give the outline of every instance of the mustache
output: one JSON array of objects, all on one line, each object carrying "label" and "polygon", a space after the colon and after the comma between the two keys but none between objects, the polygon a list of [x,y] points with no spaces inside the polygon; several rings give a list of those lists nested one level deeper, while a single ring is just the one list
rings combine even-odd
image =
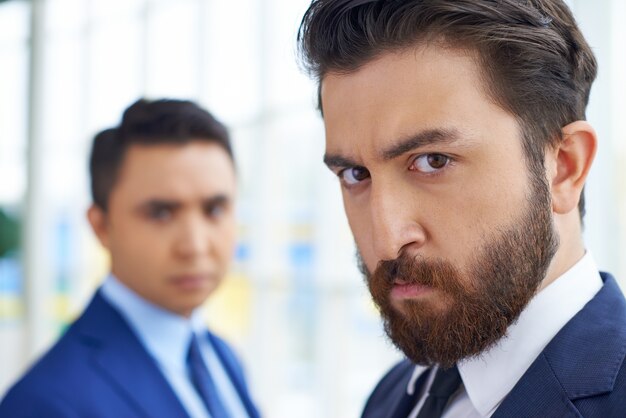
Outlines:
[{"label": "mustache", "polygon": [[401,281],[406,284],[412,284],[425,286],[446,291],[446,292],[455,291],[459,284],[460,273],[457,268],[450,263],[440,259],[429,259],[422,256],[414,256],[403,253],[397,258],[393,260],[383,260],[379,262],[374,272],[369,272],[365,265],[361,256],[357,253],[360,269],[367,279],[370,284],[387,288],[391,288],[396,280]]}]

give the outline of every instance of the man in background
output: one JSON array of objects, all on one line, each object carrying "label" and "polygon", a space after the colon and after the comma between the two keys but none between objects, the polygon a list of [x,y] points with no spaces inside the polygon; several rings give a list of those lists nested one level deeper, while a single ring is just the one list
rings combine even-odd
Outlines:
[{"label": "man in background", "polygon": [[111,272],[82,315],[48,353],[44,355],[8,393],[0,405],[0,417],[64,418],[77,417],[134,417],[193,418],[257,417],[258,413],[249,395],[240,363],[226,343],[206,329],[198,309],[217,287],[225,274],[233,253],[236,229],[234,213],[236,178],[229,136],[224,126],[193,102],[173,100],[139,100],[127,109],[119,126],[100,132],[94,139],[90,163],[93,204],[88,211],[88,219],[98,239],[110,254]]},{"label": "man in background", "polygon": [[357,244],[361,266],[373,298],[380,309],[388,336],[407,356],[381,380],[368,400],[362,417],[426,418],[437,417],[626,417],[626,301],[612,276],[599,272],[591,254],[585,250],[581,234],[584,211],[583,188],[596,151],[596,134],[584,116],[591,86],[596,74],[596,61],[565,2],[557,0],[314,0],[304,17],[298,37],[304,65],[319,83],[319,106],[324,118],[326,134],[325,162],[340,180],[346,213]]}]

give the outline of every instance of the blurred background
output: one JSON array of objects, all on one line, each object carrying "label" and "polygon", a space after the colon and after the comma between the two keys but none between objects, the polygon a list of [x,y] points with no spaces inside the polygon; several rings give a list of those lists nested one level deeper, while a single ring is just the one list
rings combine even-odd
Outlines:
[{"label": "blurred background", "polygon": [[[385,370],[401,357],[385,339],[375,310],[355,265],[353,242],[344,216],[337,179],[322,165],[324,142],[322,122],[314,109],[316,86],[299,71],[295,59],[295,33],[309,0],[0,0],[0,398],[13,380],[52,343],[83,308],[107,271],[107,258],[89,229],[84,215],[89,202],[87,155],[94,133],[117,123],[124,108],[140,96],[186,98],[200,102],[231,128],[240,178],[239,241],[235,260],[227,281],[207,305],[207,322],[235,345],[246,364],[253,392],[266,417],[331,417],[357,417],[370,390]],[[622,0],[569,1],[600,63],[600,74],[592,92],[588,117],[599,133],[600,149],[587,186],[586,243],[600,265],[626,284],[626,143],[622,123],[626,108],[626,6]]]}]

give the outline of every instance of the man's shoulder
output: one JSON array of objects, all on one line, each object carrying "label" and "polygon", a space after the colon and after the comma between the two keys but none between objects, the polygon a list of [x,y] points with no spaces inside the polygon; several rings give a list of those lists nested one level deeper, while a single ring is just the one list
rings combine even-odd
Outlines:
[{"label": "man's shoulder", "polygon": [[[53,411],[59,411],[60,416],[74,416],[70,408],[105,396],[107,385],[97,362],[97,356],[107,338],[111,339],[123,332],[105,331],[112,335],[99,339],[99,335],[106,335],[102,327],[115,328],[110,324],[118,318],[103,318],[114,312],[97,293],[82,314],[39,359],[38,358],[5,395],[0,405],[0,417],[7,411],[11,411],[12,416],[19,416],[16,411],[50,411],[49,416],[56,416]],[[24,416],[38,416],[24,412]]]},{"label": "man's shoulder", "polygon": [[71,373],[78,373],[77,369],[81,370],[88,360],[89,344],[86,344],[81,337],[80,329],[82,317],[70,325],[67,329],[49,349],[38,359],[33,364],[30,368],[24,375],[21,381],[34,385],[48,380],[52,380],[58,383]]},{"label": "man's shoulder", "polygon": [[626,409],[626,300],[615,279],[607,273],[602,273],[604,285],[595,297],[572,319],[555,339],[554,344],[546,349],[546,356],[569,397],[584,416],[623,417]]},{"label": "man's shoulder", "polygon": [[626,407],[626,300],[615,279],[609,275],[603,274],[604,285],[600,290],[557,334],[526,372],[504,400],[494,417],[505,417],[514,415],[534,417],[549,411],[555,416],[577,416],[605,418],[623,417]]},{"label": "man's shoulder", "polygon": [[49,411],[51,418],[57,411],[60,416],[76,416],[69,407],[69,400],[80,394],[88,380],[87,364],[89,360],[88,351],[79,343],[73,324],[67,331],[45,354],[39,358],[9,390],[0,404],[0,416],[9,411],[13,414],[22,413],[26,416],[36,416],[35,412]]},{"label": "man's shoulder", "polygon": [[11,388],[0,401],[0,416],[5,417],[20,418],[45,416],[51,418],[78,418],[79,414],[71,405],[68,398],[61,393],[57,393],[56,389],[62,385],[61,381],[57,386],[53,386],[40,379],[36,379],[32,373],[26,375]]}]

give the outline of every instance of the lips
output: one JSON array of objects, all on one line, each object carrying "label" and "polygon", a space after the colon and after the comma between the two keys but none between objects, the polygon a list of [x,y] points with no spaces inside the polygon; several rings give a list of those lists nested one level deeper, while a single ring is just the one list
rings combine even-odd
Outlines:
[{"label": "lips", "polygon": [[180,290],[190,291],[202,289],[213,279],[213,275],[208,273],[188,273],[174,276],[171,278],[170,283]]},{"label": "lips", "polygon": [[412,283],[401,279],[397,279],[393,281],[393,286],[391,290],[390,296],[395,299],[408,299],[417,298],[425,295],[433,291],[432,287],[415,283]]}]

